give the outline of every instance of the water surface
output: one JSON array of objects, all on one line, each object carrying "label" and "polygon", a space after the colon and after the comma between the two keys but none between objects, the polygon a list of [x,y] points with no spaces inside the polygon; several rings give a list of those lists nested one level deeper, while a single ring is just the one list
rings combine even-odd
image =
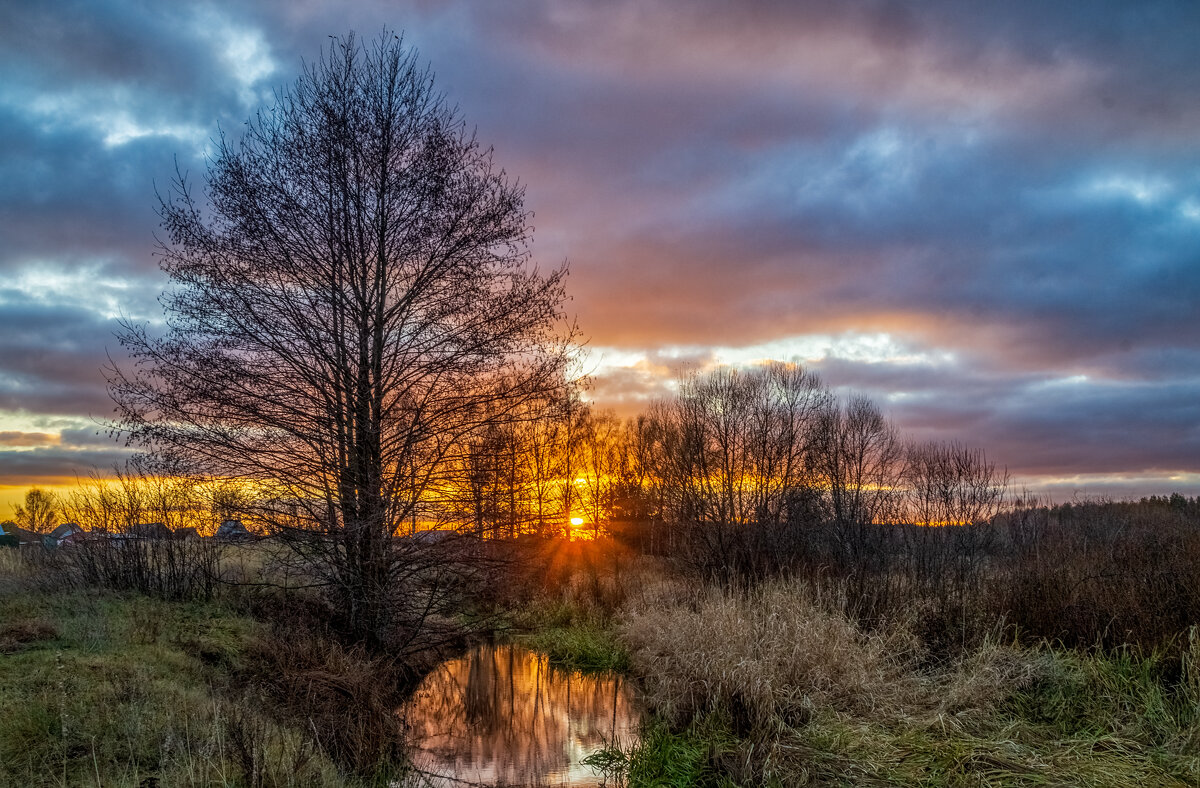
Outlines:
[{"label": "water surface", "polygon": [[625,747],[634,739],[640,715],[631,688],[618,674],[584,674],[549,667],[546,657],[518,646],[507,645],[481,645],[462,657],[448,661],[424,680],[403,711],[408,725],[414,765],[432,778],[429,782],[436,786],[461,786],[463,782],[499,786],[569,786],[581,788],[603,785],[599,774],[581,761],[615,740]]}]

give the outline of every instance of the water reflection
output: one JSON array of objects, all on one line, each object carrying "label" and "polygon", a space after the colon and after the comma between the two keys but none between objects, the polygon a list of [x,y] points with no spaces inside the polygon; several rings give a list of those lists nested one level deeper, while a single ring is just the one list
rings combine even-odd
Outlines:
[{"label": "water reflection", "polygon": [[446,778],[430,780],[435,785],[460,785],[465,782],[489,785],[601,786],[600,775],[580,761],[616,738],[624,746],[634,737],[639,718],[630,687],[616,674],[585,675],[551,668],[543,656],[513,645],[486,645],[448,662],[425,679],[403,712],[409,728],[415,766],[426,773]]}]

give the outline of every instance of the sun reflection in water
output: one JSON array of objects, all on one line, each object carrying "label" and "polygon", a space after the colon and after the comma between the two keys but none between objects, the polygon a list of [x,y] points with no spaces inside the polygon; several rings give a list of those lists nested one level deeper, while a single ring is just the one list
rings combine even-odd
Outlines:
[{"label": "sun reflection in water", "polygon": [[487,785],[520,785],[589,787],[602,785],[601,775],[581,761],[615,740],[626,748],[636,735],[640,715],[630,686],[614,673],[590,675],[550,668],[544,656],[512,645],[484,645],[459,658],[447,662],[424,680],[408,705],[400,712],[405,715],[415,766],[431,778],[427,784],[438,786],[461,785],[465,782]]}]

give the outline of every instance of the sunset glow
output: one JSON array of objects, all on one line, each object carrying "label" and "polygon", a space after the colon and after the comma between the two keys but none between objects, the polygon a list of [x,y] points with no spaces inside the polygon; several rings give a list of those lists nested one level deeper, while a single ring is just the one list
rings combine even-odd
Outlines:
[{"label": "sunset glow", "polygon": [[201,3],[0,1],[0,680],[0,785],[390,785],[398,788],[827,785],[1200,785],[1200,17],[1200,1],[579,0],[205,0]]},{"label": "sunset glow", "polygon": [[1160,2],[1081,17],[1068,8],[1021,2],[969,9],[866,3],[691,4],[658,0],[561,8],[539,4],[410,3],[342,8],[233,3],[171,7],[151,16],[121,0],[103,0],[66,14],[48,4],[16,3],[0,12],[1,133],[6,140],[0,206],[0,516],[31,485],[66,488],[77,476],[123,463],[131,450],[103,433],[112,410],[101,366],[124,359],[113,334],[122,316],[161,328],[153,194],[176,170],[201,174],[219,128],[233,135],[334,33],[399,26],[501,167],[519,178],[537,227],[531,254],[544,269],[568,261],[571,315],[588,341],[581,367],[592,403],[630,417],[672,392],[681,373],[772,360],[799,361],[839,393],[862,392],[883,405],[902,432],[916,440],[970,440],[1008,467],[1015,482],[1057,499],[1200,492],[1200,330],[1195,235],[1200,215],[1197,9]]}]

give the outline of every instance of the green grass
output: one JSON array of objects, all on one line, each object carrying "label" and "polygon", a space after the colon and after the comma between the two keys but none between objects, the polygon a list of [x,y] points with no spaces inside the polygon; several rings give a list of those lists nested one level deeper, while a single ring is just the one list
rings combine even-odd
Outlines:
[{"label": "green grass", "polygon": [[[674,733],[660,722],[649,725],[644,740],[629,752],[624,767],[628,786],[698,786],[719,784],[718,773],[747,785],[777,782],[785,785],[1042,786],[1200,786],[1200,700],[1187,685],[1179,684],[1158,656],[1140,658],[1126,651],[1096,656],[1053,650],[1048,675],[1026,690],[1016,691],[984,717],[955,718],[938,716],[887,720],[828,712],[818,713],[805,725],[751,733],[730,744],[728,730],[711,724],[711,714]],[[754,762],[748,779],[737,767],[741,762]],[[715,769],[711,764],[723,746],[725,754]],[[707,768],[700,753],[709,752]]]},{"label": "green grass", "polygon": [[638,740],[625,750],[615,747],[607,748],[584,760],[614,782],[633,788],[687,788],[694,785],[709,788],[731,788],[737,784],[731,776],[722,772],[720,762],[736,753],[739,743],[731,731],[727,716],[712,714],[696,720],[682,730],[675,731],[661,718],[651,715],[643,723]]},{"label": "green grass", "polygon": [[[819,785],[824,786],[897,785],[916,786],[1192,786],[1200,784],[1200,749],[1195,728],[1160,727],[1149,718],[1144,726],[1137,722],[1139,697],[1152,707],[1160,701],[1137,681],[1113,687],[1117,695],[1090,701],[1073,696],[1069,703],[1060,703],[1062,691],[1044,686],[1014,695],[1009,706],[986,719],[970,721],[930,718],[884,722],[820,712],[802,727],[735,734],[723,709],[700,715],[679,729],[655,716],[648,717],[639,742],[624,751],[609,748],[591,761],[627,788],[685,788],[693,786]],[[1121,673],[1123,665],[1104,665],[1105,659],[1081,658],[1096,663],[1085,667],[1077,655],[1059,655],[1073,687],[1089,672]],[[1030,718],[1016,712],[1014,706],[1033,703],[1039,711]],[[1119,707],[1128,715],[1125,724],[1114,726],[1113,709]],[[1058,715],[1044,718],[1047,700]],[[1151,739],[1166,734],[1157,745]]]},{"label": "green grass", "polygon": [[1103,655],[1082,655],[1070,652],[1056,652],[1051,673],[1026,692],[1015,695],[1009,708],[1013,713],[1061,736],[1118,737],[1132,739],[1153,746],[1169,746],[1183,736],[1200,733],[1200,691],[1185,680],[1183,666],[1159,653],[1142,656],[1129,649],[1122,649]]},{"label": "green grass", "polygon": [[302,730],[267,719],[232,680],[247,645],[259,630],[259,625],[216,604],[172,603],[136,596],[78,592],[49,594],[27,592],[0,594],[0,770],[0,785],[57,786],[140,786],[148,780],[171,786],[304,785],[348,785]]},{"label": "green grass", "polygon": [[560,600],[538,600],[517,610],[504,611],[491,622],[497,633],[533,650],[546,655],[552,665],[566,669],[587,672],[608,671],[627,672],[630,666],[628,649],[615,630],[613,620],[569,601]]},{"label": "green grass", "polygon": [[803,770],[819,785],[898,784],[920,786],[958,786],[967,785],[1014,786],[1060,785],[1085,786],[1195,786],[1196,773],[1181,759],[1172,764],[1136,744],[1110,737],[1054,737],[1021,719],[992,719],[989,731],[973,733],[945,724],[881,725],[835,719],[816,720],[803,730],[782,736],[777,743],[780,751],[803,753],[802,763],[777,765],[784,774]]},{"label": "green grass", "polygon": [[518,639],[521,644],[546,655],[552,665],[579,671],[605,671],[626,672],[629,667],[629,653],[611,629],[589,622],[581,622],[568,625],[540,629]]}]

